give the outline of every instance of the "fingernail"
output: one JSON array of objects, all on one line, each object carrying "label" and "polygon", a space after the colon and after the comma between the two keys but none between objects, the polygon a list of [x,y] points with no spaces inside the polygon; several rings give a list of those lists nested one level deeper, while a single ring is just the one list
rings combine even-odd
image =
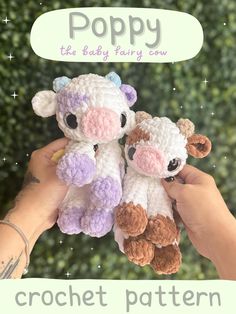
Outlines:
[{"label": "fingernail", "polygon": [[172,182],[176,179],[175,178],[171,176],[164,179],[166,182]]}]

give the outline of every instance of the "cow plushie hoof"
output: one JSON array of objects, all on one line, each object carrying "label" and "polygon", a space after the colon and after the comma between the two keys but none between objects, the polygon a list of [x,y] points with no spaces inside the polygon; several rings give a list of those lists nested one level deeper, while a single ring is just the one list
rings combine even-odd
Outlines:
[{"label": "cow plushie hoof", "polygon": [[140,237],[134,238],[130,237],[124,241],[124,251],[130,261],[138,265],[143,266],[150,264],[154,257],[155,247],[155,245],[149,241],[144,237]]},{"label": "cow plushie hoof", "polygon": [[150,264],[154,271],[159,274],[172,274],[178,272],[179,269],[181,264],[181,253],[179,247],[176,245],[167,245],[169,246],[159,248],[157,247],[155,248],[154,257]]}]

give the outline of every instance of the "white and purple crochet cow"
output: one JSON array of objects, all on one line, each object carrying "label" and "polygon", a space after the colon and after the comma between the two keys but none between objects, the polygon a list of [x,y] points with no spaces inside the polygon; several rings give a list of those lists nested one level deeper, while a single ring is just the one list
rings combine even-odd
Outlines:
[{"label": "white and purple crochet cow", "polygon": [[53,91],[39,91],[32,100],[32,105],[36,114],[42,117],[48,117],[55,114],[59,127],[70,141],[58,163],[57,176],[69,186],[68,192],[59,209],[58,225],[61,231],[68,234],[77,234],[81,232],[96,237],[101,237],[110,231],[113,225],[113,214],[115,206],[119,204],[122,194],[121,178],[124,165],[118,140],[123,137],[125,133],[129,133],[135,125],[135,113],[129,109],[137,99],[137,95],[135,89],[129,85],[122,84],[119,76],[113,71],[104,77],[93,74],[81,75],[72,79],[65,77],[56,78],[53,83]]}]

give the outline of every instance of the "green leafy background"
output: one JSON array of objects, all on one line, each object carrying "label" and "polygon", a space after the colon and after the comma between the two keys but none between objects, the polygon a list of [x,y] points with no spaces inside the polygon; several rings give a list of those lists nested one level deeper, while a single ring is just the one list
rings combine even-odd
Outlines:
[{"label": "green leafy background", "polygon": [[[29,156],[32,151],[61,136],[54,118],[44,120],[35,116],[31,108],[31,99],[37,91],[51,88],[53,78],[64,75],[71,77],[90,72],[104,75],[113,70],[120,74],[124,81],[136,87],[139,97],[135,110],[145,110],[156,115],[167,116],[176,121],[180,117],[186,117],[195,122],[198,131],[209,136],[213,143],[213,150],[210,156],[204,160],[197,161],[189,159],[190,163],[195,165],[213,175],[229,207],[233,212],[236,200],[235,184],[236,180],[236,115],[235,107],[236,99],[236,60],[235,56],[236,24],[236,0],[218,0],[204,1],[182,0],[176,1],[146,0],[138,1],[126,0],[76,1],[70,0],[54,1],[32,1],[0,0],[0,16],[3,20],[6,14],[11,21],[7,24],[0,22],[0,178],[0,202],[2,209],[2,216],[9,209],[16,194],[19,191]],[[36,56],[30,47],[29,38],[30,30],[35,19],[44,12],[61,8],[97,6],[148,7],[184,11],[193,15],[201,22],[204,32],[204,45],[198,56],[191,60],[172,64],[112,63],[69,63],[49,61]],[[43,235],[37,243],[33,252],[28,277],[66,278],[66,271],[71,273],[71,278],[147,279],[161,279],[165,278],[182,279],[209,279],[217,277],[216,271],[209,261],[199,256],[191,245],[184,231],[182,235],[181,247],[183,254],[183,265],[178,273],[169,277],[156,276],[149,267],[140,268],[128,262],[125,256],[120,253],[111,234],[101,239],[94,239],[83,235],[75,236],[66,236],[60,233],[57,226]],[[10,52],[15,56],[11,62],[6,57]],[[15,100],[10,96],[15,90],[19,96]],[[203,81],[206,77],[209,82],[206,86]]]}]

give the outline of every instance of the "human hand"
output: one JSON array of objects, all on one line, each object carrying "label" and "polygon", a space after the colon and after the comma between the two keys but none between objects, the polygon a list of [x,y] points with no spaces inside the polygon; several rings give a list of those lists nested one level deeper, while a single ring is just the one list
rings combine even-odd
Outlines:
[{"label": "human hand", "polygon": [[[200,254],[214,261],[215,257],[215,254],[219,254],[218,245],[223,240],[222,233],[231,226],[236,232],[236,225],[235,220],[229,211],[214,181],[213,177],[205,173],[190,165],[186,165],[183,170],[179,173],[178,178],[172,182],[167,182],[163,180],[163,185],[170,197],[176,201],[176,207],[185,227],[190,240]],[[185,184],[179,182],[181,179]]]},{"label": "human hand", "polygon": [[58,207],[64,198],[68,188],[56,175],[56,170],[57,164],[51,160],[53,154],[66,146],[69,141],[65,138],[61,138],[51,143],[44,147],[33,152],[29,163],[22,189],[16,198],[16,203],[14,208],[8,213],[6,218],[8,218],[23,228],[30,238],[35,231],[39,234],[52,227],[56,221],[58,213]]}]

